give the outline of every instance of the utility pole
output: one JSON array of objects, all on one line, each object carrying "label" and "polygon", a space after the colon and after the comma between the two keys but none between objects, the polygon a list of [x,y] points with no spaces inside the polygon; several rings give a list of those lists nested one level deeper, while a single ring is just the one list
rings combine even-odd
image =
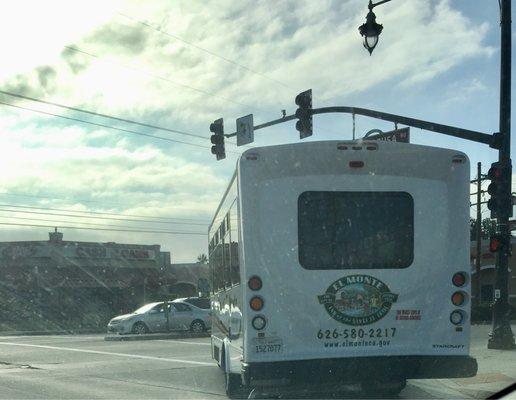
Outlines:
[{"label": "utility pole", "polygon": [[482,183],[481,174],[481,162],[477,162],[477,190],[476,231],[476,250],[475,269],[476,273],[475,298],[475,302],[477,306],[480,305],[481,299],[481,283],[480,279],[481,259],[481,229],[482,225],[481,216],[481,181]]},{"label": "utility pole", "polygon": [[488,343],[488,349],[511,349],[515,347],[514,337],[511,328],[508,314],[509,310],[508,297],[508,261],[511,250],[511,233],[509,223],[509,219],[512,214],[512,199],[511,180],[512,168],[510,154],[511,114],[511,0],[500,0],[501,26],[501,47],[500,88],[500,105],[499,134],[500,138],[499,155],[499,162],[502,168],[507,171],[507,176],[504,181],[501,196],[504,201],[504,206],[499,208],[499,212],[497,216],[497,232],[501,239],[502,245],[500,250],[496,254],[495,302],[493,308],[493,326]]}]

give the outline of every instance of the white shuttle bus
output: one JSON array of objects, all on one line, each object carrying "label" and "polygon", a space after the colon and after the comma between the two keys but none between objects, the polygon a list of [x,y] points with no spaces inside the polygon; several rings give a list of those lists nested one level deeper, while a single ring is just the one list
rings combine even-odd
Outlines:
[{"label": "white shuttle bus", "polygon": [[469,196],[470,165],[466,155],[458,151],[403,143],[368,141],[322,141],[254,148],[242,153],[234,175],[209,228],[209,254],[212,284],[212,355],[226,374],[226,389],[229,395],[241,384],[249,388],[307,384],[354,383],[366,388],[385,385],[395,392],[403,389],[406,379],[468,377],[476,375],[477,362],[469,356],[470,334]]}]

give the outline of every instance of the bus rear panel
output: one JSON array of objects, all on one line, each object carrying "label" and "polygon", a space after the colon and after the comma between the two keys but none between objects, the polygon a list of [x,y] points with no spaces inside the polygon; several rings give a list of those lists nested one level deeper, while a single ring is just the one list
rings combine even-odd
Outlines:
[{"label": "bus rear panel", "polygon": [[388,142],[345,142],[327,141],[257,148],[244,152],[237,166],[240,241],[239,250],[241,300],[239,306],[243,337],[231,369],[241,372],[246,384],[254,385],[273,380],[319,380],[364,381],[378,374],[386,379],[472,377],[476,372],[476,361],[469,357],[470,315],[469,221],[469,161],[463,153],[452,150]]}]

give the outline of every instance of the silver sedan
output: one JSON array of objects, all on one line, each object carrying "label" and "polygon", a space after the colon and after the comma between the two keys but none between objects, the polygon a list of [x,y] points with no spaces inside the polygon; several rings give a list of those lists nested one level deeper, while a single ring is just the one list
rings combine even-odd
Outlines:
[{"label": "silver sedan", "polygon": [[110,320],[108,324],[108,332],[122,334],[139,334],[180,330],[189,330],[193,332],[198,333],[211,329],[211,310],[197,307],[192,304],[176,300],[168,303],[168,324],[167,321],[167,314],[165,308],[165,302],[156,302],[147,304],[134,311],[133,313],[118,316]]}]

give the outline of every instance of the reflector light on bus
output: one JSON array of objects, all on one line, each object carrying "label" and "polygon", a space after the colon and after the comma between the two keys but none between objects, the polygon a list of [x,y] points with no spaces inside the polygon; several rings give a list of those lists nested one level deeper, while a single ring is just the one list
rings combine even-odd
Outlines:
[{"label": "reflector light on bus", "polygon": [[464,314],[463,312],[459,310],[454,310],[450,315],[450,320],[452,324],[457,325],[461,325],[464,320]]},{"label": "reflector light on bus", "polygon": [[460,287],[464,286],[464,285],[466,282],[466,277],[464,273],[460,272],[453,274],[452,282],[455,286]]},{"label": "reflector light on bus", "polygon": [[352,168],[362,168],[364,166],[364,162],[362,161],[350,161],[349,163],[349,167]]},{"label": "reflector light on bus", "polygon": [[261,289],[262,287],[262,283],[261,279],[257,276],[253,276],[249,279],[248,284],[248,286],[251,290],[256,291]]},{"label": "reflector light on bus", "polygon": [[266,325],[266,321],[264,317],[262,316],[257,316],[252,319],[252,325],[254,329],[258,330],[262,330],[264,329]]},{"label": "reflector light on bus", "polygon": [[250,305],[251,309],[255,311],[259,311],[263,308],[264,304],[264,302],[262,298],[258,296],[253,296],[250,301]]},{"label": "reflector light on bus", "polygon": [[347,150],[348,148],[349,147],[345,144],[338,144],[337,147],[338,150]]},{"label": "reflector light on bus", "polygon": [[368,150],[377,150],[377,146],[375,145],[369,145],[365,148]]},{"label": "reflector light on bus", "polygon": [[464,304],[465,300],[465,296],[464,293],[460,292],[456,292],[452,295],[451,299],[452,303],[456,306],[460,306]]}]

